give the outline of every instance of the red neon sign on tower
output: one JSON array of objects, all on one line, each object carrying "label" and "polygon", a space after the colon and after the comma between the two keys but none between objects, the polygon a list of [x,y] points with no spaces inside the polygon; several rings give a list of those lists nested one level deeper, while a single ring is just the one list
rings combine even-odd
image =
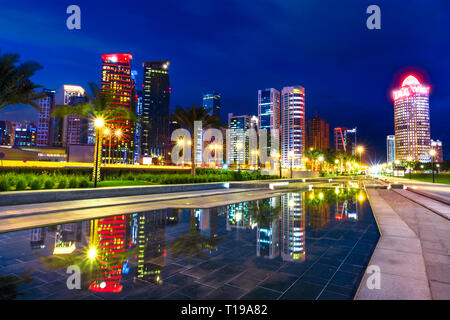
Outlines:
[{"label": "red neon sign on tower", "polygon": [[396,100],[403,98],[408,97],[414,94],[420,94],[427,95],[429,92],[429,87],[421,85],[420,81],[416,77],[412,75],[408,75],[402,82],[401,88],[393,91],[393,99]]}]

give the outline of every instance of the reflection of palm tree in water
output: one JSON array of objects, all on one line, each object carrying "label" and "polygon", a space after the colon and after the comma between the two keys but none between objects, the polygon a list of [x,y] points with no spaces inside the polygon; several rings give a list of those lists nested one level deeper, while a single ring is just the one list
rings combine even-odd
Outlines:
[{"label": "reflection of palm tree in water", "polygon": [[32,270],[31,268],[26,270],[23,274],[19,275],[0,275],[0,300],[14,300],[23,295],[27,295],[27,292],[20,292],[19,290],[21,285],[25,284],[29,284],[33,282],[33,278],[31,276]]},{"label": "reflection of palm tree in water", "polygon": [[197,229],[196,224],[195,209],[190,209],[190,229],[189,233],[182,235],[172,243],[168,245],[168,249],[169,253],[171,253],[173,257],[183,256],[188,258],[189,260],[193,258],[200,258],[206,256],[205,249],[214,250],[217,248],[219,242],[223,240],[225,237],[220,237],[216,234],[210,234],[209,236],[201,233]]}]

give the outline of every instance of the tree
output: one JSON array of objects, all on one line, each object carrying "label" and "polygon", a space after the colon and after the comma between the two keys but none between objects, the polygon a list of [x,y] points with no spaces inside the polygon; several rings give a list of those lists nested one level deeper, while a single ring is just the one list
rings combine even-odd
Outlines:
[{"label": "tree", "polygon": [[38,70],[42,69],[42,66],[33,61],[27,61],[21,64],[16,65],[19,61],[19,55],[15,54],[0,54],[0,110],[4,109],[6,106],[20,104],[28,105],[40,110],[39,104],[35,101],[45,97],[45,93],[37,93],[35,90],[42,87],[33,83],[30,79]]},{"label": "tree", "polygon": [[223,128],[224,126],[220,121],[219,117],[214,117],[210,115],[210,109],[200,106],[192,105],[192,107],[187,107],[184,109],[178,105],[171,116],[170,114],[170,119],[177,122],[178,126],[182,127],[190,132],[192,141],[191,142],[191,175],[195,177],[195,163],[196,161],[194,137],[194,121],[202,121],[203,128],[209,128],[213,127],[218,128]]},{"label": "tree", "polygon": [[312,167],[312,171],[315,171],[316,165],[315,167],[316,162],[318,159],[322,154],[322,153],[320,150],[316,149],[309,149],[305,151],[304,155],[310,159],[311,161]]}]

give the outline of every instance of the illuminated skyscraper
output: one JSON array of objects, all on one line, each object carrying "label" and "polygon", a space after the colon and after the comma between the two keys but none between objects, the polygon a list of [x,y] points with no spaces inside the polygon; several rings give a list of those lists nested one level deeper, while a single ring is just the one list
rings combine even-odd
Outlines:
[{"label": "illuminated skyscraper", "polygon": [[309,132],[309,148],[324,150],[330,147],[329,138],[330,140],[329,133],[329,124],[323,119],[319,119],[316,114],[314,119],[310,119],[308,122]]},{"label": "illuminated skyscraper", "polygon": [[143,91],[143,107],[141,119],[142,132],[141,147],[141,153],[145,156],[160,156],[167,157],[170,145],[169,126],[169,118],[170,96],[171,90],[170,86],[168,69],[170,61],[153,61],[143,63],[144,70]]},{"label": "illuminated skyscraper", "polygon": [[[62,118],[58,117],[53,118],[52,129],[52,136],[49,138],[52,139],[52,146],[59,147],[75,144],[82,144],[87,143],[87,119],[81,117],[77,115],[70,115]],[[64,85],[61,89],[56,92],[56,105],[64,105],[68,108],[71,108],[79,102],[85,102],[85,91],[83,87],[75,85]],[[82,135],[84,135],[86,141],[82,141]]]},{"label": "illuminated skyscraper", "polygon": [[335,127],[334,132],[335,150],[345,152],[349,154],[356,155],[356,150],[357,138],[356,136],[357,132],[357,128],[352,129],[348,129],[343,127]]},{"label": "illuminated skyscraper", "polygon": [[40,110],[39,115],[39,119],[37,133],[37,146],[51,146],[50,138],[53,131],[53,119],[50,118],[50,114],[53,112],[56,105],[55,96],[56,90],[44,89],[43,91],[47,96],[39,101]]},{"label": "illuminated skyscraper", "polygon": [[394,163],[395,161],[395,135],[388,135],[386,140],[387,154],[387,162],[390,163]]},{"label": "illuminated skyscraper", "polygon": [[429,87],[421,84],[415,76],[409,75],[403,81],[399,89],[393,91],[394,107],[395,135],[395,151],[397,160],[404,161],[411,157],[414,161],[429,162],[430,160],[429,152],[431,144],[430,133]]},{"label": "illuminated skyscraper", "polygon": [[[270,155],[271,138],[271,134],[273,130],[279,131],[280,126],[280,92],[273,88],[269,88],[264,90],[258,90],[258,120],[259,130],[267,130],[267,154]],[[279,134],[276,135],[279,137]],[[278,143],[279,146],[279,140]]]},{"label": "illuminated skyscraper", "polygon": [[219,93],[214,92],[212,93],[207,93],[203,95],[203,106],[208,109],[210,109],[211,112],[214,117],[219,117],[220,119],[220,99],[221,97]]},{"label": "illuminated skyscraper", "polygon": [[230,163],[249,164],[249,131],[251,128],[258,129],[254,127],[257,126],[257,118],[255,117],[244,115],[236,116],[229,112],[228,118],[229,134],[229,148],[227,149],[228,155],[227,159],[230,159]]},{"label": "illuminated skyscraper", "polygon": [[284,167],[288,167],[292,165],[295,167],[299,167],[302,165],[301,160],[304,154],[306,138],[305,113],[305,88],[301,86],[293,86],[289,87],[283,87],[281,94],[281,110],[280,114],[281,122],[281,146],[282,164]]}]

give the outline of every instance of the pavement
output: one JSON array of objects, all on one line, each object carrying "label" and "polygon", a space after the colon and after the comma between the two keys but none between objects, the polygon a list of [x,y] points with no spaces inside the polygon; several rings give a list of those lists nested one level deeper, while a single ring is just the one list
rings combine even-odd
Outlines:
[{"label": "pavement", "polygon": [[394,299],[411,300],[428,300],[433,299],[446,300],[450,299],[450,221],[443,217],[404,197],[401,193],[406,191],[400,190],[367,189],[369,199],[380,229],[381,237],[367,268],[374,265],[379,267],[380,273],[381,285],[379,289],[369,289],[367,284],[372,274],[365,273],[355,299],[362,300]]},{"label": "pavement", "polygon": [[405,184],[408,188],[425,192],[429,194],[436,195],[440,197],[444,197],[450,201],[450,185],[446,184],[433,183],[407,179],[406,178],[388,177],[382,177],[386,180],[392,182]]}]

